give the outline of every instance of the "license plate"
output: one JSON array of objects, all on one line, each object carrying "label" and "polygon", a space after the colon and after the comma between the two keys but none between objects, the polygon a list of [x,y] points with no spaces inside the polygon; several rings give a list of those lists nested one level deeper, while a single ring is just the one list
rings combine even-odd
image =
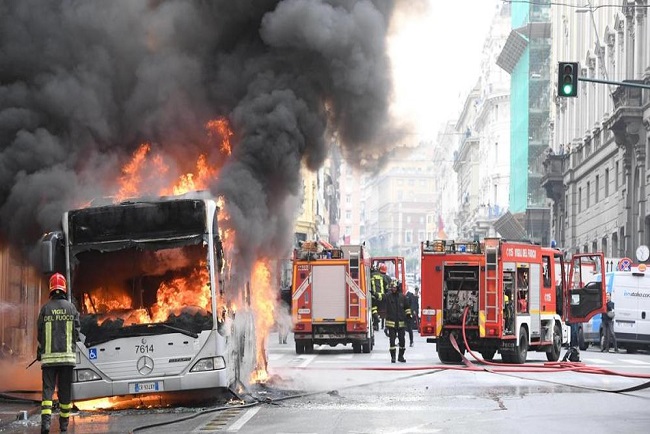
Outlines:
[{"label": "license plate", "polygon": [[163,383],[160,381],[153,381],[155,382],[132,383],[129,384],[129,393],[143,393],[158,392],[163,391]]},{"label": "license plate", "polygon": [[634,324],[634,322],[622,321],[617,321],[616,324],[617,328],[632,328]]}]

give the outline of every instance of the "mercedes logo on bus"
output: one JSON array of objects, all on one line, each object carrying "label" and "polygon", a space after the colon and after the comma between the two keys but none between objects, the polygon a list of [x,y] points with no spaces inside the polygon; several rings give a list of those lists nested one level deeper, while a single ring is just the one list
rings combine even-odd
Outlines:
[{"label": "mercedes logo on bus", "polygon": [[137,367],[137,371],[142,375],[145,376],[150,374],[153,370],[154,366],[154,362],[152,358],[148,356],[143,356],[138,359],[136,367]]}]

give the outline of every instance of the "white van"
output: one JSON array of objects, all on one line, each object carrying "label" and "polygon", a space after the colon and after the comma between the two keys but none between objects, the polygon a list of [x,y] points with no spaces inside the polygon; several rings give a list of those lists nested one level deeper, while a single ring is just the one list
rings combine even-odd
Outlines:
[{"label": "white van", "polygon": [[[619,347],[624,347],[629,353],[641,348],[650,348],[650,271],[643,263],[641,265],[632,267],[631,271],[618,271],[606,273],[606,284],[607,292],[611,292],[611,299],[615,305],[614,330]],[[582,324],[582,333],[584,337],[585,347],[590,343],[596,343],[600,345],[602,334],[601,316],[597,315],[588,322]]]}]

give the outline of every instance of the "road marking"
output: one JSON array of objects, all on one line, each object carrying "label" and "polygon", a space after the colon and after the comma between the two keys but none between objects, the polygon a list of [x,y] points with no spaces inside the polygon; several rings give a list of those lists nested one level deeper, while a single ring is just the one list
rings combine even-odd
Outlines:
[{"label": "road marking", "polygon": [[240,430],[260,409],[260,407],[255,407],[250,409],[226,430],[228,432],[235,432]]},{"label": "road marking", "polygon": [[298,364],[298,367],[305,367],[311,363],[316,357],[316,355],[302,355],[297,358],[298,359],[302,359],[302,362]]},{"label": "road marking", "polygon": [[585,358],[582,360],[584,363],[603,364],[614,364],[614,361],[602,359],[594,358]]},{"label": "road marking", "polygon": [[633,359],[620,359],[621,361],[632,364],[639,365],[649,365],[650,363],[644,361]]}]

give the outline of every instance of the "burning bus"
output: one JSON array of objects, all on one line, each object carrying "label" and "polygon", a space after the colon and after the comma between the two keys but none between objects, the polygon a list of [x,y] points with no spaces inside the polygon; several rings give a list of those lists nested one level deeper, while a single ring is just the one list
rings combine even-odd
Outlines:
[{"label": "burning bus", "polygon": [[246,311],[228,303],[224,280],[224,252],[217,217],[219,208],[214,200],[201,193],[150,200],[132,200],[114,204],[76,209],[64,213],[61,231],[47,234],[42,240],[44,273],[63,272],[69,281],[69,295],[78,307],[81,317],[81,341],[77,343],[77,362],[73,377],[73,397],[75,401],[104,397],[227,388],[247,379],[255,364],[254,319]]}]

